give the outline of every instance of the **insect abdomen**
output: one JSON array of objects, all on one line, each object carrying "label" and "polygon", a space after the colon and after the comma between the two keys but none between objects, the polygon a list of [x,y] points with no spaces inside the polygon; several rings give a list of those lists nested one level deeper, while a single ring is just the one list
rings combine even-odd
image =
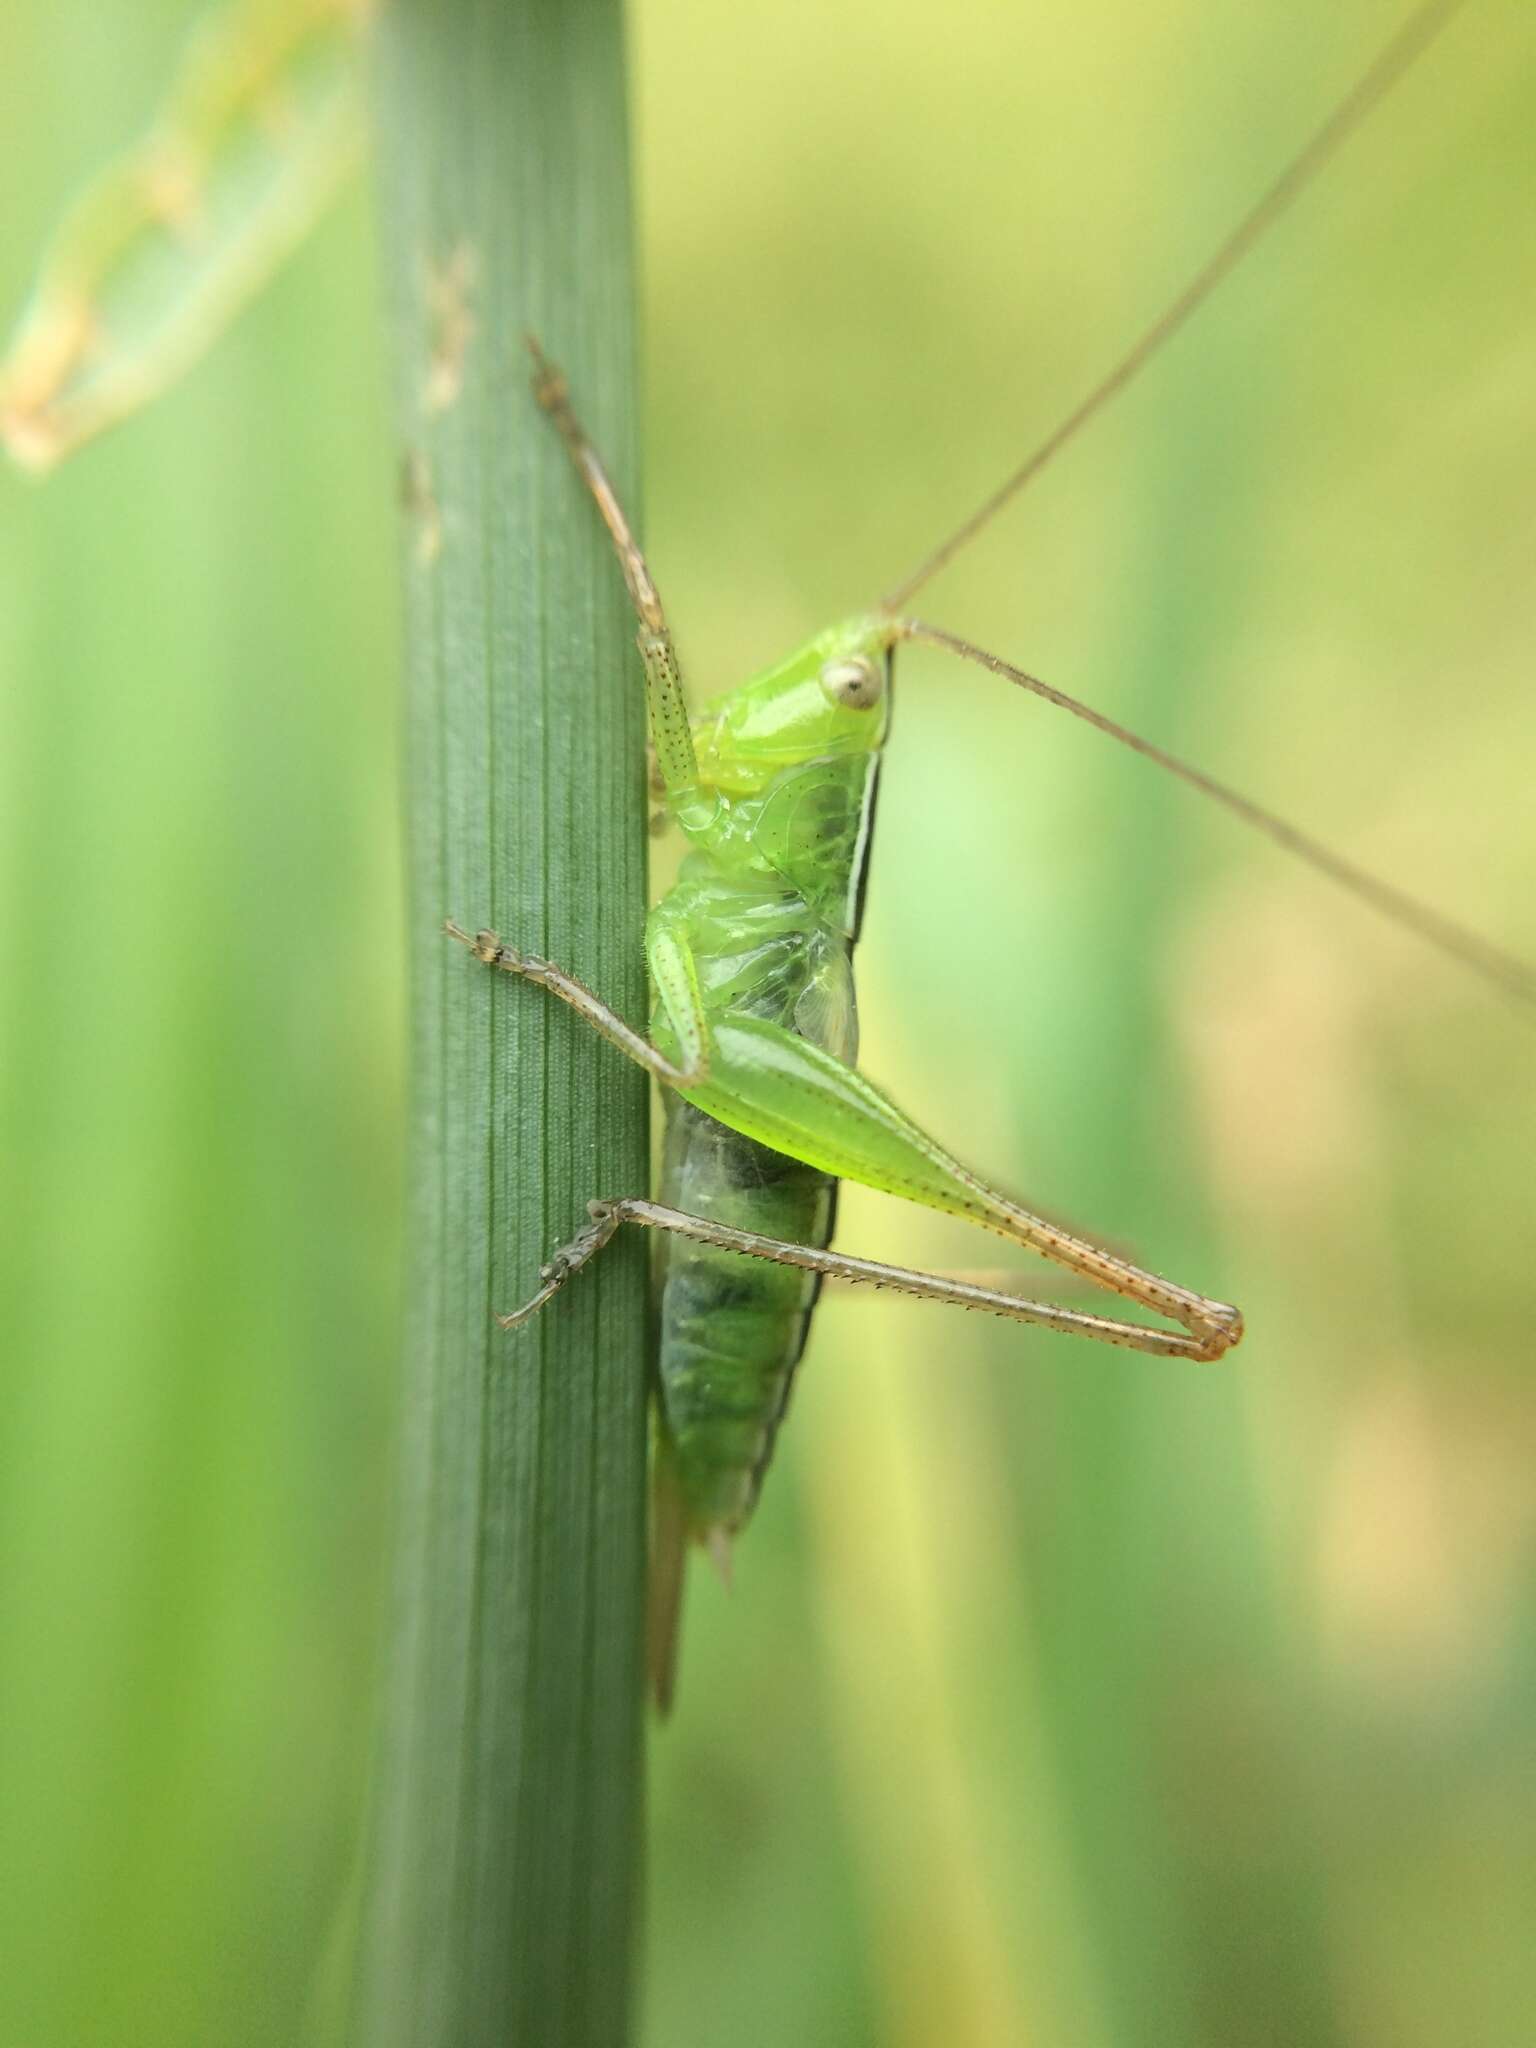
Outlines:
[{"label": "insect abdomen", "polygon": [[[662,1400],[690,1525],[696,1533],[740,1527],[752,1509],[803,1348],[820,1276],[677,1238],[668,1239],[662,1269],[660,1378]],[[802,1244],[825,1247],[831,1240],[836,1184],[827,1176],[730,1130],[685,1102],[674,1100],[669,1112],[664,1179],[665,1199],[689,1213]]]}]

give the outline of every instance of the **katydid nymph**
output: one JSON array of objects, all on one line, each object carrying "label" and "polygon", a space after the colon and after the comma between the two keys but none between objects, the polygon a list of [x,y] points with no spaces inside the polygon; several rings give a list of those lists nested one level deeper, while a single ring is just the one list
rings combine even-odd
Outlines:
[{"label": "katydid nymph", "polygon": [[[652,742],[666,813],[690,846],[677,884],[649,916],[644,946],[656,1000],[647,1035],[555,964],[521,954],[512,935],[447,927],[483,963],[542,985],[665,1085],[669,1117],[660,1199],[623,1189],[595,1189],[590,1218],[548,1261],[533,1297],[501,1318],[512,1329],[543,1308],[629,1222],[659,1233],[652,1577],[651,1680],[663,1705],[671,1693],[683,1556],[695,1541],[726,1567],[731,1543],[753,1511],[823,1279],[866,1282],[1163,1357],[1216,1361],[1242,1337],[1238,1310],[1145,1270],[1017,1203],[919,1127],[858,1069],[852,971],[897,650],[909,640],[937,644],[1085,718],[1199,788],[1487,980],[1528,1002],[1536,992],[1530,971],[1191,768],[973,644],[911,616],[907,602],[1181,326],[1455,10],[1443,1],[1419,12],[1161,318],[997,492],[880,605],[817,634],[776,665],[690,714],[658,590],[560,373],[535,349],[534,391],[610,533],[637,617]],[[990,1228],[1130,1305],[1124,1316],[1024,1298],[992,1286],[884,1265],[830,1251],[837,1183],[847,1178]]]}]

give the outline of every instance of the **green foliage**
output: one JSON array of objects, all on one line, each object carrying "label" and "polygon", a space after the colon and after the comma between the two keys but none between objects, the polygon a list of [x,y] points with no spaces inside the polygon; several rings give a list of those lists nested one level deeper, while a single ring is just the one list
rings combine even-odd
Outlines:
[{"label": "green foliage", "polygon": [[14,460],[44,471],[157,396],[211,345],[314,223],[357,158],[360,139],[357,26],[369,0],[230,0],[192,34],[148,135],[101,171],[68,209],[44,252],[35,288],[0,367],[0,436]]},{"label": "green foliage", "polygon": [[[1139,1364],[903,1303],[828,1302],[731,1599],[697,1573],[677,1717],[655,1746],[646,2038],[663,2048],[783,2041],[1142,2048],[1282,2040],[1299,2048],[1504,2048],[1532,2009],[1530,1716],[1529,1035],[1479,992],[1046,711],[928,653],[902,657],[860,980],[868,1066],[979,1166],[1249,1312],[1246,1345],[1217,1372]],[[357,1851],[378,1653],[396,1376],[404,929],[467,1045],[460,1135],[494,1138],[501,1177],[570,1130],[536,1096],[476,1118],[515,1033],[559,1031],[510,981],[491,992],[426,928],[443,914],[514,921],[528,820],[501,807],[480,842],[491,900],[456,880],[404,912],[397,885],[394,435],[383,423],[366,209],[354,202],[180,391],[37,490],[0,477],[0,1282],[5,1346],[0,2039],[68,2048],[297,2041]],[[648,334],[648,545],[696,696],[730,684],[884,588],[1073,401],[1371,52],[1395,7],[973,9],[935,29],[932,8],[723,10],[654,1],[637,14],[636,85]],[[1531,923],[1529,338],[1533,29],[1521,0],[1480,0],[1306,208],[1136,392],[930,594],[924,609],[1156,735],[1528,955]],[[17,0],[0,27],[12,109],[0,295],[18,307],[62,198],[143,127],[187,24],[181,4],[106,10]],[[534,462],[548,529],[603,613],[590,674],[634,680],[617,582],[553,448],[541,449],[487,258],[467,362],[501,364],[481,463]],[[607,1164],[590,1145],[528,1236],[497,1211],[494,1273],[445,1260],[442,1300],[512,1301]],[[878,1197],[846,1196],[839,1240],[857,1252],[963,1267],[975,1247]],[[598,334],[547,330],[628,482],[627,392]],[[537,933],[638,1016],[638,963],[580,925]],[[517,751],[487,705],[456,734],[479,815]],[[535,180],[561,127],[555,102],[487,145]],[[551,785],[526,792],[582,861],[597,821]],[[501,648],[532,563],[486,578],[485,640]],[[623,1064],[594,1045],[584,1087],[624,1086]],[[563,1431],[562,1388],[524,1357]],[[589,109],[583,148],[620,139]],[[510,1404],[487,1453],[511,1458]]]},{"label": "green foliage", "polygon": [[[0,1465],[0,1588],[6,1676],[0,1686],[1,2040],[50,2048],[295,2041],[357,1830],[377,1642],[386,1463],[395,1382],[401,1077],[399,864],[394,823],[393,482],[384,449],[364,206],[337,217],[176,397],[39,485],[0,473],[0,1285],[6,1449]],[[0,300],[18,305],[64,196],[144,124],[187,29],[182,6],[6,9],[0,65],[15,80],[0,242]]]}]

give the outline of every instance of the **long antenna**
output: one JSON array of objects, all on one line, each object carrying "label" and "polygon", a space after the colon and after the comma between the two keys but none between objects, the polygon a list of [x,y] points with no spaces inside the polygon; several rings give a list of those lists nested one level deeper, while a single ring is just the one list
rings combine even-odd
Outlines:
[{"label": "long antenna", "polygon": [[1394,922],[1399,923],[1509,997],[1536,1009],[1536,971],[1485,939],[1340,856],[1252,800],[1060,690],[942,628],[911,619],[896,621],[902,638],[928,642],[983,667],[1085,721],[1198,790]]},{"label": "long antenna", "polygon": [[895,611],[928,581],[1023,489],[1096,413],[1123,390],[1174,335],[1297,198],[1379,102],[1419,58],[1467,0],[1429,0],[1410,16],[1359,80],[1182,291],[1151,324],[1125,356],[991,496],[882,601],[882,609]]}]

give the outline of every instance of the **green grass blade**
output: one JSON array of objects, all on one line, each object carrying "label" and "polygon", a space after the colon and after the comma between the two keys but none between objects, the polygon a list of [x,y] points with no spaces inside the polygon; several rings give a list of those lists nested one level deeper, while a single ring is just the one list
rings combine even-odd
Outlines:
[{"label": "green grass blade", "polygon": [[404,1502],[386,1715],[364,1904],[357,2037],[371,2045],[619,2042],[627,2032],[640,1806],[645,1324],[643,1248],[617,1243],[569,1295],[515,1338],[492,1320],[529,1294],[548,1250],[583,1221],[588,1199],[645,1186],[644,1079],[542,993],[490,974],[441,936],[446,914],[561,961],[634,1019],[643,1016],[644,790],[642,699],[624,590],[594,511],[531,397],[523,334],[535,329],[563,365],[622,492],[634,491],[632,274],[621,12],[615,0],[481,7],[468,0],[398,0],[381,22],[378,155],[406,516],[407,764],[413,1047]]}]

